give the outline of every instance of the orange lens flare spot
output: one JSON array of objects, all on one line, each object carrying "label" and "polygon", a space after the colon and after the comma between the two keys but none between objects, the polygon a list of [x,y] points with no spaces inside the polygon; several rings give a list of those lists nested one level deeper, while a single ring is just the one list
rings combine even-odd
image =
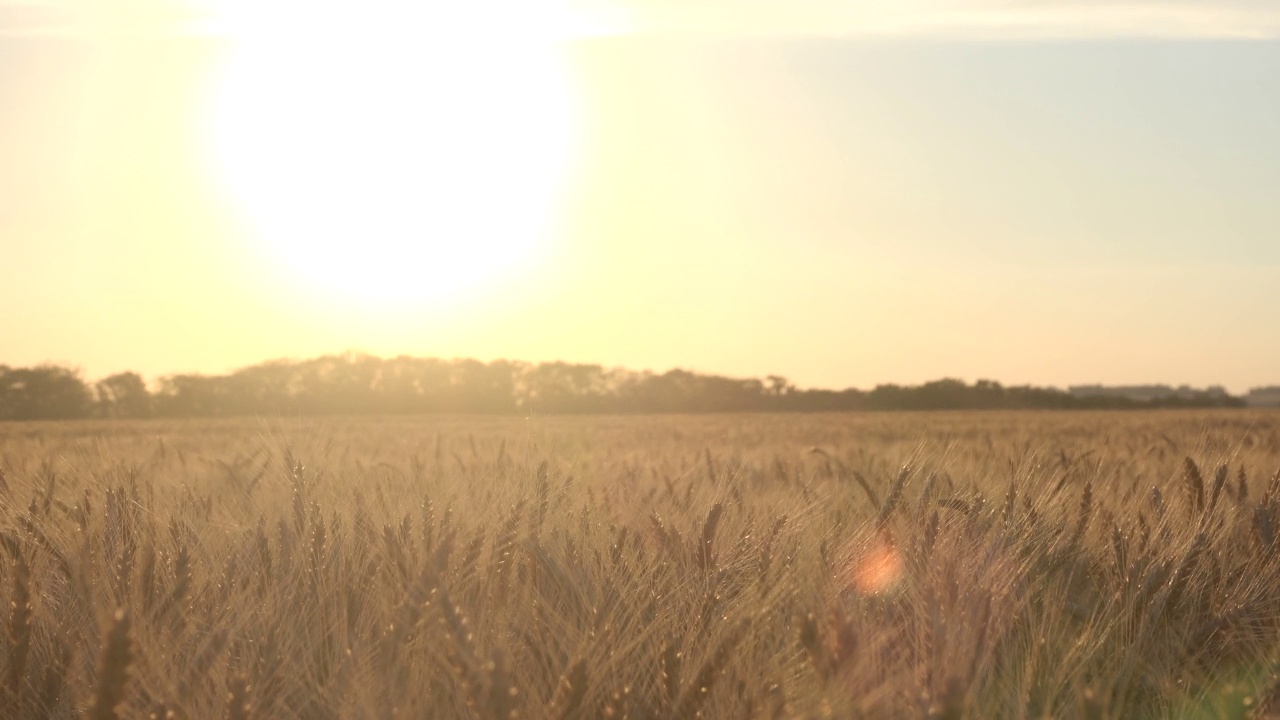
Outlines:
[{"label": "orange lens flare spot", "polygon": [[853,561],[850,571],[850,583],[858,592],[868,596],[885,592],[892,588],[902,577],[903,563],[900,553],[891,545],[882,543],[874,546]]}]

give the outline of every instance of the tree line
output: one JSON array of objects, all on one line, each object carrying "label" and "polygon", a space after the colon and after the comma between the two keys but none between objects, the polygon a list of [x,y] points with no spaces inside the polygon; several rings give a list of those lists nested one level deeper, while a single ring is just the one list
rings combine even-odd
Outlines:
[{"label": "tree line", "polygon": [[1160,407],[1243,407],[1244,399],[1207,390],[1142,400],[1106,395],[1082,397],[1056,388],[1009,386],[985,379],[969,384],[957,379],[942,379],[915,386],[881,385],[871,390],[799,389],[782,376],[740,379],[676,370],[660,373],[560,362],[534,364],[502,360],[487,363],[475,360],[402,357],[388,359],[350,353],[298,361],[277,359],[222,375],[180,374],[163,377],[151,388],[137,372],[122,372],[89,384],[75,369],[54,365],[18,368],[0,365],[0,420],[22,420],[88,418],[215,417],[263,414],[318,415],[324,414],[535,413],[611,413],[928,410],[996,409],[1130,409]]}]

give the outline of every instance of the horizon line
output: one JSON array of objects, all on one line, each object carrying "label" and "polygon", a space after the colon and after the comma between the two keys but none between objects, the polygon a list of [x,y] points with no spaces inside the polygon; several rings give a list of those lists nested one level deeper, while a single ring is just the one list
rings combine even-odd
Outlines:
[{"label": "horizon line", "polygon": [[[758,376],[736,376],[684,366],[672,366],[664,370],[636,369],[623,365],[611,365],[600,362],[557,360],[530,361],[501,357],[484,360],[471,356],[457,356],[449,357],[403,353],[387,356],[356,350],[346,350],[306,358],[276,357],[218,372],[176,371],[147,376],[130,369],[119,370],[95,377],[94,381],[132,372],[147,381],[148,385],[166,378],[182,376],[213,377],[224,376],[275,363],[295,364],[330,358],[369,358],[384,362],[397,359],[432,360],[447,362],[472,361],[485,365],[505,362],[533,367],[558,364],[573,366],[599,367],[605,370],[660,375],[677,372],[736,380],[756,380],[778,377],[791,381],[784,373],[771,372]],[[843,387],[793,386],[798,391],[818,391],[841,392],[852,390],[863,392],[886,386],[910,388],[941,381],[958,381],[971,386],[980,382],[991,382],[1005,388],[1026,387],[1070,392],[1077,389],[1102,388],[1107,390],[1158,387],[1173,389],[1207,390],[1218,389],[1235,397],[1245,397],[1254,392],[1280,389],[1280,382],[1252,386],[1236,395],[1229,390],[1226,383],[1216,382],[1200,385],[1184,382],[1154,381],[1107,383],[1099,381],[1040,384],[1029,382],[1008,383],[992,377],[976,376],[972,378],[945,374],[931,379],[914,382],[879,381],[865,389],[852,385]],[[73,362],[46,360],[25,367],[31,368],[56,367],[72,371],[78,376],[84,373],[83,367]],[[24,369],[0,361],[0,368]]]}]

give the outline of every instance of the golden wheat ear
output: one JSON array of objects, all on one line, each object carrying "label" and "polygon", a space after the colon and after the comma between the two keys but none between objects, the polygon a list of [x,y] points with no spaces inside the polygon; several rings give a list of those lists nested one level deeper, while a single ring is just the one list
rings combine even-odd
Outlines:
[{"label": "golden wheat ear", "polygon": [[130,619],[122,607],[115,612],[97,668],[97,686],[94,703],[88,716],[92,720],[118,720],[117,708],[123,703],[127,683],[134,657],[130,635]]},{"label": "golden wheat ear", "polygon": [[4,687],[5,691],[4,704],[13,708],[23,708],[26,669],[31,643],[32,616],[29,568],[22,554],[15,553],[13,565],[13,594],[10,603],[10,615],[7,628],[10,645]]},{"label": "golden wheat ear", "polygon": [[251,716],[251,707],[249,699],[249,687],[246,679],[242,676],[236,676],[229,682],[227,716],[227,720],[248,720]]}]

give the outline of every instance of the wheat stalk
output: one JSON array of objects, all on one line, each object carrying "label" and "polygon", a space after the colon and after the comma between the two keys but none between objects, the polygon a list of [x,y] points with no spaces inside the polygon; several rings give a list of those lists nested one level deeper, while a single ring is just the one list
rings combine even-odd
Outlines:
[{"label": "wheat stalk", "polygon": [[114,614],[97,667],[97,684],[94,702],[89,713],[90,720],[118,720],[117,709],[124,700],[126,686],[134,659],[134,653],[130,636],[130,619],[124,609],[118,609]]}]

